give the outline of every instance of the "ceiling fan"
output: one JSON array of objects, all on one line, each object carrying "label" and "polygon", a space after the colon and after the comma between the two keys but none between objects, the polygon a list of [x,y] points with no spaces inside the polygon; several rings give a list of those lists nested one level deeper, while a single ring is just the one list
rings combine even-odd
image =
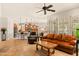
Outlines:
[{"label": "ceiling fan", "polygon": [[42,11],[44,11],[44,15],[46,15],[47,12],[45,11],[49,11],[54,12],[56,11],[49,8],[53,7],[53,5],[46,6],[45,2],[44,5],[42,8],[43,9],[35,13],[38,13]]}]

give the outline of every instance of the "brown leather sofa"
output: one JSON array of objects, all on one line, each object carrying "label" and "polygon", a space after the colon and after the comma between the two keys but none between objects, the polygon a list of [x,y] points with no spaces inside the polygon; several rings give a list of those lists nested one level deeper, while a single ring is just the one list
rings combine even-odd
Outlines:
[{"label": "brown leather sofa", "polygon": [[45,36],[43,36],[42,40],[43,40],[54,43],[58,44],[59,45],[55,48],[57,49],[68,53],[71,54],[75,53],[75,49],[76,51],[75,47],[76,43],[76,39],[75,36],[64,34],[48,34]]}]

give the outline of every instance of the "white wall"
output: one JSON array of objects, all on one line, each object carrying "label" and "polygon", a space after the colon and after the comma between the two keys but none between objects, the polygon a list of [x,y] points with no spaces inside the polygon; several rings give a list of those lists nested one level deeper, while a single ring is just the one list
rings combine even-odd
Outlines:
[{"label": "white wall", "polygon": [[[31,7],[30,4],[6,4],[4,3],[0,5],[1,7],[1,19],[2,17],[1,21],[0,21],[2,26],[7,27],[7,32],[8,30],[7,34],[8,32],[7,37],[9,38],[13,38],[13,32],[14,34],[13,30],[14,32],[13,28],[13,24],[14,22],[19,23],[20,23],[20,19],[22,22],[30,22],[30,21],[34,23],[39,24],[41,27],[42,23],[47,24],[47,17],[42,14],[38,14],[34,13],[37,11],[34,9],[33,8],[35,7]],[[29,8],[29,6],[30,6],[30,7]],[[33,13],[33,11],[34,11],[34,12]],[[24,21],[25,20],[27,21]]]},{"label": "white wall", "polygon": [[0,6],[0,18],[1,16],[1,12],[2,14],[1,9],[1,3]]},{"label": "white wall", "polygon": [[[0,5],[0,31],[1,29],[1,3]],[[1,40],[1,36],[0,34],[0,38]],[[1,35],[1,30],[0,33]]]},{"label": "white wall", "polygon": [[[56,31],[56,33],[64,32],[63,33],[65,32],[63,31],[68,32],[68,34],[72,34],[72,33],[74,29],[73,27],[76,26],[73,24],[78,23],[79,23],[79,8],[75,8],[61,12],[51,15],[48,17],[49,21],[49,25],[50,29],[49,27],[49,32],[53,32]],[[56,23],[56,26],[53,24]],[[67,29],[64,28],[67,27]],[[51,25],[50,23],[51,21]],[[53,25],[54,25],[54,26],[53,27]]]}]

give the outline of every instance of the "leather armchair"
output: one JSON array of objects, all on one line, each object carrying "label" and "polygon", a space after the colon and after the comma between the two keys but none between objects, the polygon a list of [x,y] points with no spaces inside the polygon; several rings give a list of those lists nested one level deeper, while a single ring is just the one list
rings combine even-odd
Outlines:
[{"label": "leather armchair", "polygon": [[37,34],[35,33],[37,32],[30,32],[30,35],[28,37],[28,43],[30,44],[34,44],[34,42],[36,42],[38,38]]}]

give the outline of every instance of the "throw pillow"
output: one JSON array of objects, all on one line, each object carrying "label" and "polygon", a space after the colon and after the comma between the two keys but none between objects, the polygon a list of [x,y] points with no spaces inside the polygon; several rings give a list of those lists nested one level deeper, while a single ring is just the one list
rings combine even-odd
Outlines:
[{"label": "throw pillow", "polygon": [[67,39],[69,38],[67,38],[62,39],[66,42],[70,41]]}]

